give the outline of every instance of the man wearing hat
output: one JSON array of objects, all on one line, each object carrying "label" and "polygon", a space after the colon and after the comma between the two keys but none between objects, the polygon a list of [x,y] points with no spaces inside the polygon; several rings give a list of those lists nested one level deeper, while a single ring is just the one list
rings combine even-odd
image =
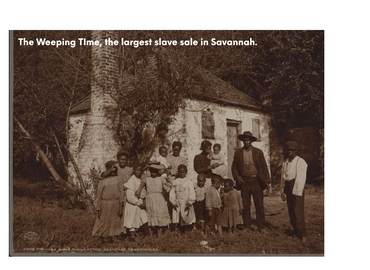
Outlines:
[{"label": "man wearing hat", "polygon": [[306,235],[307,235],[304,214],[304,189],[306,181],[307,163],[301,157],[297,156],[298,143],[294,141],[289,141],[285,144],[285,148],[287,159],[282,163],[281,178],[281,197],[283,201],[287,200],[288,210],[291,224],[297,236],[300,237],[303,242],[307,242]]},{"label": "man wearing hat", "polygon": [[252,146],[251,143],[257,140],[250,131],[247,131],[242,134],[238,135],[238,139],[243,141],[244,147],[235,151],[234,158],[232,165],[232,173],[235,180],[240,187],[243,204],[243,222],[249,230],[251,226],[251,196],[253,196],[256,212],[257,225],[260,232],[265,233],[269,232],[264,228],[266,224],[263,199],[264,197],[263,190],[269,190],[270,182],[271,182],[265,158],[263,152],[259,149]]}]

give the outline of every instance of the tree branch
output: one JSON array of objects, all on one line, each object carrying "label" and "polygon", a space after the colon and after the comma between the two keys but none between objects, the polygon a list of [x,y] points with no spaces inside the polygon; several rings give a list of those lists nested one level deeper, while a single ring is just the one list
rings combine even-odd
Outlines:
[{"label": "tree branch", "polygon": [[30,139],[39,155],[41,159],[44,163],[56,182],[60,184],[71,192],[75,194],[80,195],[81,199],[85,202],[88,212],[92,212],[95,206],[91,203],[91,199],[87,196],[86,191],[81,194],[77,187],[73,184],[69,182],[64,180],[58,173],[55,169],[50,161],[44,152],[39,145],[24,127],[18,120],[14,115],[13,118],[15,122],[16,122],[20,130],[26,137],[30,138]]}]

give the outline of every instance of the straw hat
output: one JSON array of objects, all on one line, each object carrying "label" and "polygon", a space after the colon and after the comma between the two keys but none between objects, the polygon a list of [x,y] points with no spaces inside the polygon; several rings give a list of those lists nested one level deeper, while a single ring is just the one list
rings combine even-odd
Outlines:
[{"label": "straw hat", "polygon": [[181,217],[185,223],[190,224],[194,219],[195,215],[194,208],[193,206],[187,207],[185,203],[182,203],[180,209]]},{"label": "straw hat", "polygon": [[162,164],[149,164],[149,166],[147,167],[159,170],[165,169],[165,166]]}]

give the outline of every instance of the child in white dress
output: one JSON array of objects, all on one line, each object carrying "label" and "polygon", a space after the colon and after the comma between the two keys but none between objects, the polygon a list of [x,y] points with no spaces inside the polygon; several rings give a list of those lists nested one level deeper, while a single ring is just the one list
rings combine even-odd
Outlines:
[{"label": "child in white dress", "polygon": [[165,178],[160,175],[160,170],[164,169],[164,165],[153,165],[155,164],[149,166],[149,170],[152,175],[146,179],[147,196],[146,197],[146,208],[148,219],[148,224],[151,230],[157,232],[158,237],[162,236],[163,229],[169,225],[171,220],[170,219],[167,203],[163,195],[163,192],[169,192],[171,188],[171,184],[167,182]]},{"label": "child in white dress", "polygon": [[227,170],[226,164],[225,163],[225,159],[224,155],[220,153],[221,149],[221,145],[219,144],[214,144],[213,147],[213,153],[211,153],[210,157],[211,161],[210,164],[218,164],[218,166],[217,167],[212,169],[212,173],[215,174],[216,174],[224,178],[226,178],[228,173]]},{"label": "child in white dress", "polygon": [[132,176],[130,178],[124,185],[126,189],[126,202],[124,212],[124,227],[130,232],[130,236],[134,236],[137,230],[142,227],[145,236],[149,234],[148,221],[147,214],[145,210],[145,204],[144,202],[146,194],[145,189],[140,194],[139,198],[134,194],[139,188],[141,184],[141,177],[143,172],[144,166],[141,164],[136,164],[134,167],[134,171]]},{"label": "child in white dress", "polygon": [[170,201],[173,206],[172,218],[172,222],[181,226],[191,225],[196,222],[196,219],[193,205],[195,201],[195,194],[193,181],[190,178],[186,177],[187,171],[187,167],[182,164],[178,166],[178,177],[174,180],[172,188],[170,192]]}]

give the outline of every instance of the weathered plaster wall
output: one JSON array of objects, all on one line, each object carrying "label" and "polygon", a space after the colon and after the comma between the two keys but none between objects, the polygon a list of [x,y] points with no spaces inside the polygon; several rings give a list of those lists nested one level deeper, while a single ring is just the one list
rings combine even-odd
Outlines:
[{"label": "weathered plaster wall", "polygon": [[[173,124],[170,127],[168,139],[171,144],[174,141],[181,141],[183,145],[181,154],[187,158],[188,162],[188,175],[195,180],[197,175],[193,168],[193,160],[195,156],[200,153],[200,145],[203,140],[201,134],[201,111],[208,108],[214,113],[215,127],[215,140],[210,140],[213,144],[220,143],[222,147],[221,153],[226,157],[226,163],[233,161],[227,159],[227,120],[233,120],[240,121],[242,126],[242,131],[252,131],[252,118],[260,118],[260,131],[261,141],[252,143],[254,146],[260,148],[265,154],[266,161],[270,170],[270,160],[269,125],[270,119],[268,115],[235,107],[227,106],[195,100],[186,100],[186,109],[180,109]],[[86,184],[90,192],[92,192],[92,183],[91,168],[99,172],[104,170],[104,163],[109,160],[115,158],[119,145],[113,140],[113,132],[108,124],[109,121],[100,122],[95,119],[91,112],[86,114],[73,115],[70,119],[70,149],[78,164],[83,178],[87,180]],[[76,175],[71,165],[69,165],[71,174],[76,183]]]},{"label": "weathered plaster wall", "polygon": [[[100,172],[104,170],[104,165],[107,161],[115,158],[119,145],[115,140],[115,133],[113,128],[115,123],[111,120],[110,115],[115,109],[117,105],[112,98],[118,89],[118,64],[116,60],[117,54],[117,48],[114,46],[100,46],[92,46],[92,73],[93,75],[91,85],[91,111],[84,116],[71,116],[70,123],[71,125],[70,130],[73,135],[70,139],[72,153],[79,167],[83,179],[85,179],[88,192],[93,192],[91,170],[94,169]],[[103,45],[105,38],[117,39],[117,33],[114,31],[92,31],[92,39],[100,41]],[[70,163],[69,170],[74,182],[77,182],[76,174]]]},{"label": "weathered plaster wall", "polygon": [[[264,152],[267,163],[270,169],[269,133],[269,125],[270,117],[261,113],[230,106],[221,106],[218,104],[195,100],[189,100],[185,102],[187,105],[185,109],[180,109],[180,111],[176,117],[176,121],[170,126],[169,136],[169,140],[171,143],[176,140],[180,140],[183,144],[183,148],[180,154],[187,158],[189,164],[188,169],[188,175],[195,179],[197,175],[193,168],[193,158],[202,151],[199,150],[202,140],[203,141],[201,133],[201,111],[209,108],[214,113],[215,127],[215,140],[209,140],[213,143],[211,144],[220,143],[222,148],[221,152],[227,159],[227,119],[241,121],[242,131],[252,131],[252,119],[258,117],[260,120],[260,128],[261,142],[254,142],[253,145],[259,148]],[[232,160],[226,160],[226,162],[232,162]]]},{"label": "weathered plaster wall", "polygon": [[[83,178],[90,193],[94,191],[92,187],[94,178],[90,172],[94,169],[99,173],[104,170],[104,164],[109,160],[114,159],[120,146],[115,140],[114,124],[109,116],[115,109],[117,105],[112,98],[115,94],[118,88],[119,68],[116,60],[118,47],[113,46],[92,46],[92,66],[91,99],[91,111],[85,114],[70,116],[70,149],[78,165]],[[261,142],[255,142],[254,146],[262,149],[265,154],[266,160],[269,166],[270,160],[268,133],[269,135],[269,117],[254,111],[250,111],[230,106],[224,106],[203,101],[187,100],[185,109],[180,109],[175,121],[170,128],[169,135],[169,143],[179,139],[183,144],[182,155],[188,159],[189,176],[195,179],[196,174],[193,168],[193,158],[200,153],[199,148],[202,140],[201,133],[201,111],[208,108],[214,113],[215,127],[215,138],[212,143],[220,143],[222,147],[222,152],[227,158],[227,119],[241,121],[242,125],[242,131],[252,130],[252,119],[258,117],[260,121],[260,128]],[[117,39],[117,31],[92,31],[92,38],[103,43],[105,38]],[[76,173],[69,164],[69,170],[74,182],[77,183]]]}]

